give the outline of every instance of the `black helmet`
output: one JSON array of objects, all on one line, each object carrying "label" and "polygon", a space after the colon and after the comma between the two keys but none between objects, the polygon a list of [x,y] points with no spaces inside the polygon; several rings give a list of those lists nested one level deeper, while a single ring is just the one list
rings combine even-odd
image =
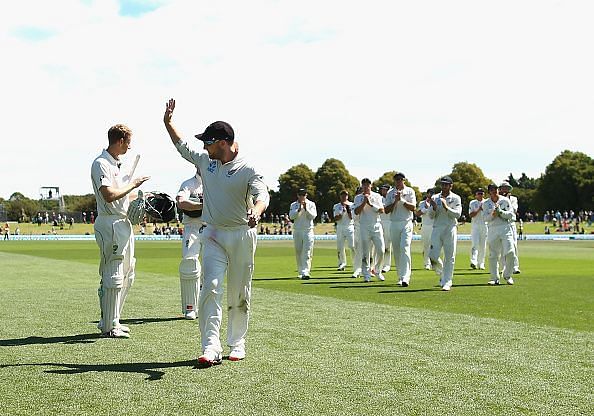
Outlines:
[{"label": "black helmet", "polygon": [[176,206],[174,201],[168,194],[160,192],[151,192],[146,197],[146,213],[154,219],[160,222],[171,222],[176,216]]}]

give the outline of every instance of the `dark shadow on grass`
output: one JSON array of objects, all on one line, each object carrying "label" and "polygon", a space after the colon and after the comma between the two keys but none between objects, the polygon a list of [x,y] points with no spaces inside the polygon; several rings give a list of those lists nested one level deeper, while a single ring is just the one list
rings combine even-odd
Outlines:
[{"label": "dark shadow on grass", "polygon": [[178,317],[156,318],[132,318],[120,320],[121,323],[128,324],[137,325],[149,323],[170,322],[172,321],[185,320],[185,318],[180,316]]},{"label": "dark shadow on grass", "polygon": [[34,366],[47,367],[63,367],[66,369],[50,370],[46,370],[43,372],[50,374],[72,375],[77,374],[95,372],[105,372],[134,373],[147,374],[146,380],[160,380],[164,376],[165,372],[158,369],[162,369],[180,367],[190,367],[197,368],[197,360],[186,360],[182,361],[168,363],[164,362],[146,363],[101,364],[79,364],[57,363],[18,364],[10,365],[0,365],[0,369],[8,367]]},{"label": "dark shadow on grass", "polygon": [[53,344],[57,343],[72,344],[78,344],[93,343],[100,337],[100,333],[94,333],[90,334],[85,334],[65,336],[49,337],[43,337],[33,336],[24,338],[10,339],[6,339],[0,340],[0,346],[20,346],[40,344]]},{"label": "dark shadow on grass", "polygon": [[454,272],[454,276],[461,275],[478,275],[476,276],[488,275],[489,273],[488,271],[484,270],[474,271],[470,271],[470,270],[466,272],[462,271],[463,272],[457,271]]},{"label": "dark shadow on grass", "polygon": [[293,277],[268,277],[254,278],[251,280],[256,281],[272,281],[291,280],[298,280],[297,277],[297,276]]}]

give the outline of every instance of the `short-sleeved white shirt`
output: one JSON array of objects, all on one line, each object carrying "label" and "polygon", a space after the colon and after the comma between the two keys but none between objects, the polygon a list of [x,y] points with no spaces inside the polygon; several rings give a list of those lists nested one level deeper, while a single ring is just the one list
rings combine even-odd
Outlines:
[{"label": "short-sleeved white shirt", "polygon": [[[376,223],[381,221],[378,210],[381,208],[384,208],[381,195],[375,192],[371,191],[368,198],[371,205],[366,204],[362,210],[359,215],[359,222],[361,226],[373,225]],[[362,205],[364,200],[364,194],[357,194],[351,208],[355,209]]]},{"label": "short-sleeved white shirt", "polygon": [[126,215],[129,204],[127,195],[110,203],[106,202],[100,190],[101,186],[107,186],[120,188],[124,185],[123,180],[123,174],[120,170],[121,163],[110,155],[107,150],[103,150],[103,152],[93,161],[91,169],[91,176],[93,188],[97,204],[98,215]]},{"label": "short-sleeved white shirt", "polygon": [[[182,183],[177,194],[178,197],[182,197],[183,199],[188,200],[191,198],[201,198],[203,194],[203,189],[202,180],[199,174],[198,174],[188,179]],[[201,217],[193,217],[184,214],[183,217],[182,222],[184,225],[195,224],[203,224]]]},{"label": "short-sleeved white shirt", "polygon": [[[413,217],[413,212],[408,209],[404,206],[404,202],[408,202],[414,206],[416,206],[416,196],[414,190],[408,186],[404,186],[402,190],[400,191],[401,197],[400,201],[394,205],[393,209],[390,214],[391,221],[412,221]],[[389,192],[386,197],[387,205],[391,204],[395,201],[396,197],[396,192],[398,192],[397,188],[392,188]]]},{"label": "short-sleeved white shirt", "polygon": [[[352,202],[347,200],[344,205],[340,202],[335,204],[333,207],[333,216],[335,217],[341,215],[341,219],[336,221],[337,228],[347,228],[354,225],[354,219],[355,215],[354,213],[354,209],[352,209]],[[345,207],[345,204],[349,206],[351,210],[351,217],[349,217],[348,213]]]},{"label": "short-sleeved white shirt", "polygon": [[[486,220],[484,215],[484,211],[479,211],[475,216],[471,218],[471,223],[474,225],[479,226],[483,226],[486,224]],[[469,208],[468,210],[469,214],[478,210],[485,200],[479,201],[476,198],[469,203]]]}]

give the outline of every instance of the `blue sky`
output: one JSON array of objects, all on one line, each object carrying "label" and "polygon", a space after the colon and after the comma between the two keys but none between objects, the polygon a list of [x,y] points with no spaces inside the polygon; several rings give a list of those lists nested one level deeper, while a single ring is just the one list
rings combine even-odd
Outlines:
[{"label": "blue sky", "polygon": [[89,165],[105,146],[107,129],[115,123],[127,123],[135,133],[130,159],[141,153],[138,173],[153,176],[143,189],[174,193],[183,179],[192,175],[193,167],[181,160],[169,142],[161,121],[164,105],[169,96],[178,100],[174,122],[189,139],[212,121],[222,119],[234,125],[242,152],[262,171],[269,186],[275,189],[279,175],[301,162],[316,170],[328,157],[342,160],[354,176],[376,178],[390,170],[404,171],[413,184],[425,189],[460,160],[478,164],[487,176],[499,182],[510,173],[539,176],[556,155],[566,149],[594,155],[594,55],[589,53],[594,33],[592,1],[523,0],[492,2],[469,0],[411,2],[379,0],[370,2],[256,0],[248,2],[171,0],[149,1],[85,0],[21,1],[8,4],[0,17],[0,44],[4,57],[0,81],[4,97],[0,108],[4,123],[0,170],[0,197],[8,198],[15,190],[36,198],[40,186],[59,186],[65,195],[91,193]]}]

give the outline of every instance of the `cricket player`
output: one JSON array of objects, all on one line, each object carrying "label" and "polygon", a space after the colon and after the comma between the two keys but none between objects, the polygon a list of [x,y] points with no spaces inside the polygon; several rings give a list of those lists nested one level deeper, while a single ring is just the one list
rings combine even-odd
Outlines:
[{"label": "cricket player", "polygon": [[413,221],[413,214],[416,208],[416,196],[413,189],[404,184],[405,175],[398,171],[394,176],[394,185],[387,195],[386,199],[387,203],[385,210],[390,216],[390,222],[391,226],[390,231],[397,274],[398,274],[398,286],[409,287],[412,267],[411,252],[411,246],[414,226]]},{"label": "cricket player", "polygon": [[200,259],[202,243],[202,230],[205,225],[202,220],[203,198],[203,189],[202,180],[198,169],[195,175],[182,183],[176,197],[177,206],[183,211],[183,216],[182,223],[184,227],[182,241],[182,258],[179,267],[182,313],[186,319],[192,320],[196,318],[196,313],[198,305],[200,282],[201,268]]},{"label": "cricket player", "polygon": [[486,247],[487,227],[486,220],[484,216],[483,208],[484,194],[484,189],[479,187],[475,191],[475,199],[470,202],[468,212],[471,219],[471,238],[472,242],[470,260],[470,268],[484,270],[485,266]]},{"label": "cricket player", "polygon": [[[434,220],[431,240],[430,259],[433,269],[441,276],[440,281],[440,285],[443,291],[449,291],[451,288],[454,269],[457,238],[457,221],[462,212],[461,199],[457,194],[451,192],[453,185],[453,179],[449,176],[445,176],[440,179],[441,188],[441,192],[433,196],[430,203],[433,209]],[[444,253],[443,268],[439,267],[439,258],[442,248]]]},{"label": "cricket player", "polygon": [[518,212],[519,206],[517,197],[510,194],[513,188],[509,182],[505,181],[499,185],[499,191],[501,195],[509,199],[513,209],[515,218],[513,222],[510,224],[512,229],[514,245],[514,267],[513,274],[519,274],[521,273],[519,265],[518,244],[518,234],[515,222],[518,217]]},{"label": "cricket player", "polygon": [[[424,267],[427,271],[432,269],[429,253],[431,244],[431,237],[433,226],[433,209],[430,204],[430,200],[434,194],[434,190],[430,187],[425,194],[425,199],[420,202],[416,214],[417,217],[421,217],[422,221],[421,230],[421,237],[423,245],[423,251]],[[440,263],[441,259],[439,259]]]},{"label": "cricket player", "polygon": [[[391,229],[391,224],[390,215],[387,211],[379,215],[380,216],[382,227],[385,246],[384,258],[383,263],[381,269],[383,273],[387,273],[391,269],[392,253]],[[382,184],[379,189],[379,193],[382,197],[382,202],[386,207],[386,197],[391,187],[387,184]]]},{"label": "cricket player", "polygon": [[514,262],[513,232],[510,224],[515,221],[515,215],[511,201],[505,197],[499,195],[498,188],[495,184],[488,185],[489,198],[483,202],[483,209],[485,218],[488,224],[487,242],[489,247],[489,253],[490,279],[488,283],[491,285],[495,285],[499,284],[499,258],[503,259],[504,263],[503,272],[503,276],[508,284],[513,285],[514,282],[511,276],[513,272]]},{"label": "cricket player", "polygon": [[227,343],[230,348],[229,361],[239,361],[246,357],[245,342],[248,326],[251,297],[251,287],[257,238],[256,226],[269,201],[268,189],[258,171],[240,156],[232,127],[226,122],[216,121],[195,137],[202,142],[204,151],[191,149],[176,130],[171,121],[175,106],[175,100],[171,99],[165,104],[164,123],[172,142],[182,157],[195,165],[201,173],[204,197],[202,220],[208,224],[203,230],[203,241],[202,286],[199,297],[198,318],[201,336],[202,352],[198,359],[199,365],[208,366],[222,363],[222,348],[220,340],[220,330],[222,317],[223,278],[227,275],[227,300],[228,316]]},{"label": "cricket player", "polygon": [[[360,236],[362,255],[362,269],[365,282],[370,282],[372,271],[380,281],[385,280],[381,270],[385,248],[381,223],[380,214],[384,212],[384,208],[381,195],[371,190],[371,182],[367,177],[361,180],[362,193],[356,196],[352,206],[356,214],[360,216]],[[372,243],[375,249],[374,265],[370,264],[370,256]]]},{"label": "cricket player", "polygon": [[341,271],[345,270],[347,263],[345,249],[345,243],[351,252],[351,257],[354,263],[355,255],[354,228],[354,213],[351,208],[352,202],[348,200],[349,194],[345,189],[340,192],[340,201],[333,206],[333,216],[336,223],[337,246],[338,264],[338,270]]},{"label": "cricket player", "polygon": [[311,262],[313,253],[314,239],[314,220],[317,215],[317,209],[315,203],[307,198],[307,191],[302,188],[297,191],[297,200],[291,204],[289,212],[289,218],[294,222],[293,227],[293,238],[299,279],[309,280],[311,271]]},{"label": "cricket player", "polygon": [[131,146],[132,131],[124,124],[116,124],[108,130],[108,147],[93,161],[91,169],[91,178],[97,206],[98,215],[94,223],[95,238],[100,250],[100,258],[99,273],[101,278],[98,292],[101,316],[98,326],[103,336],[115,338],[129,338],[129,328],[120,323],[120,317],[127,294],[134,281],[135,275],[134,239],[132,225],[127,216],[128,204],[128,193],[142,185],[150,177],[144,176],[130,180],[131,171],[125,176],[121,170],[121,156],[127,153]]},{"label": "cricket player", "polygon": [[[358,278],[362,273],[362,251],[361,244],[360,221],[360,215],[354,214],[354,209],[351,204],[351,212],[353,213],[354,233],[354,250],[353,267],[353,271],[352,278]],[[362,189],[359,185],[355,192],[355,198],[362,193]]]}]

